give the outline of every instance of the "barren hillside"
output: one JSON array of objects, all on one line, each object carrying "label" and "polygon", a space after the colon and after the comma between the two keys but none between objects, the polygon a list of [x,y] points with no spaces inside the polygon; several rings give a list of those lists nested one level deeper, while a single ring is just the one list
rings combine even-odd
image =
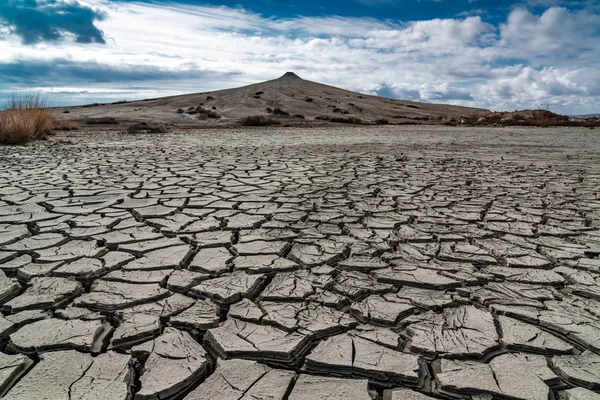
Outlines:
[{"label": "barren hillside", "polygon": [[285,123],[298,124],[317,124],[335,121],[358,119],[367,123],[381,122],[398,123],[423,123],[442,122],[446,119],[466,117],[476,117],[488,114],[488,110],[447,105],[422,103],[371,96],[350,91],[302,79],[291,71],[280,78],[239,88],[174,96],[155,99],[107,104],[96,104],[74,107],[61,107],[56,109],[58,114],[66,118],[82,122],[105,122],[111,118],[118,122],[139,121],[164,122],[168,124],[187,125],[230,125],[247,116],[268,115]]}]

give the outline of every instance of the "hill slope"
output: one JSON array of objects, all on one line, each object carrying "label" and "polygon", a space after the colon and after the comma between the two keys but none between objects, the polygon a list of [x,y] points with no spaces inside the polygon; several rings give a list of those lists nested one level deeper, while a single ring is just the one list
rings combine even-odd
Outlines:
[{"label": "hill slope", "polygon": [[[274,118],[297,123],[314,123],[333,118],[357,118],[367,122],[385,119],[392,123],[412,122],[439,122],[446,118],[477,117],[487,114],[488,110],[447,105],[422,103],[366,95],[302,79],[292,72],[288,72],[280,78],[239,88],[137,101],[56,108],[59,114],[65,112],[63,117],[82,122],[93,122],[97,119],[113,118],[119,121],[156,121],[180,125],[228,125],[248,116],[272,114]],[[206,118],[207,114],[217,113],[220,119]],[[199,112],[191,109],[198,107]]]}]

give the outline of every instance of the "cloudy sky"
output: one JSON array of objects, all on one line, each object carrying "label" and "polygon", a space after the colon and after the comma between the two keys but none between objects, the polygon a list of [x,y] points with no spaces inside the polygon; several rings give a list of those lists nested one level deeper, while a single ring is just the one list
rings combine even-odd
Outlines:
[{"label": "cloudy sky", "polygon": [[291,70],[304,78],[352,90],[395,98],[476,106],[497,110],[509,110],[547,106],[553,111],[568,114],[600,113],[600,0],[524,0],[517,2],[501,0],[309,0],[290,2],[272,0],[236,1],[26,0],[0,0],[0,102],[15,92],[45,92],[53,105],[64,105],[145,98],[234,87],[275,78]]}]

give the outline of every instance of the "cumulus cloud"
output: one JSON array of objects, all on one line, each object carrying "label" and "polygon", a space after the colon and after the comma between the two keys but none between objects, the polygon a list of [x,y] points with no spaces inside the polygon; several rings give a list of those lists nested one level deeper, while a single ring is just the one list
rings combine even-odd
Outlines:
[{"label": "cumulus cloud", "polygon": [[548,57],[575,55],[583,50],[597,49],[600,42],[600,15],[584,11],[571,11],[562,7],[551,7],[539,16],[533,14],[525,8],[517,8],[511,12],[506,23],[500,25],[500,46],[507,49],[514,56],[529,56],[534,55]]},{"label": "cumulus cloud", "polygon": [[[105,17],[92,20],[94,27],[104,34],[105,43],[84,44],[71,41],[37,42],[36,46],[22,46],[15,31],[0,40],[0,78],[12,90],[25,86],[44,86],[43,80],[47,78],[46,90],[55,92],[85,90],[104,95],[112,89],[119,95],[127,91],[129,97],[145,98],[153,86],[158,93],[191,92],[233,87],[274,78],[291,69],[305,78],[358,91],[403,99],[477,106],[498,110],[535,107],[540,101],[550,103],[554,111],[569,113],[597,112],[600,107],[600,71],[595,67],[600,61],[600,14],[554,6],[537,12],[521,7],[513,9],[502,24],[492,25],[478,16],[405,22],[383,21],[365,18],[324,17],[270,18],[241,9],[160,3],[116,2],[105,0],[89,0],[89,5],[77,4]],[[43,72],[36,79],[35,70]]]},{"label": "cumulus cloud", "polygon": [[103,32],[93,24],[103,19],[105,15],[88,6],[81,4],[74,0],[4,0],[0,5],[0,24],[10,33],[19,36],[24,44],[33,44],[45,41],[56,41],[71,38],[80,43],[105,43]]}]

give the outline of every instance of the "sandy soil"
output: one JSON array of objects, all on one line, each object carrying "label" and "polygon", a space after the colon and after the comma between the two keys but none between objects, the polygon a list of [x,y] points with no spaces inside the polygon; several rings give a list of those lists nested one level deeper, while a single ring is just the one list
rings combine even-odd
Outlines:
[{"label": "sandy soil", "polygon": [[305,152],[338,151],[361,151],[380,154],[404,154],[442,157],[456,155],[462,157],[523,162],[547,162],[553,164],[568,164],[591,167],[600,160],[600,130],[581,128],[558,127],[552,128],[489,127],[467,128],[438,126],[400,126],[366,127],[341,126],[317,128],[252,128],[187,130],[157,135],[132,135],[111,131],[61,133],[50,139],[51,143],[59,143],[70,140],[79,145],[155,146],[157,141],[148,138],[160,138],[159,142],[165,145],[171,143],[180,146],[235,147],[272,147],[295,148]]}]

